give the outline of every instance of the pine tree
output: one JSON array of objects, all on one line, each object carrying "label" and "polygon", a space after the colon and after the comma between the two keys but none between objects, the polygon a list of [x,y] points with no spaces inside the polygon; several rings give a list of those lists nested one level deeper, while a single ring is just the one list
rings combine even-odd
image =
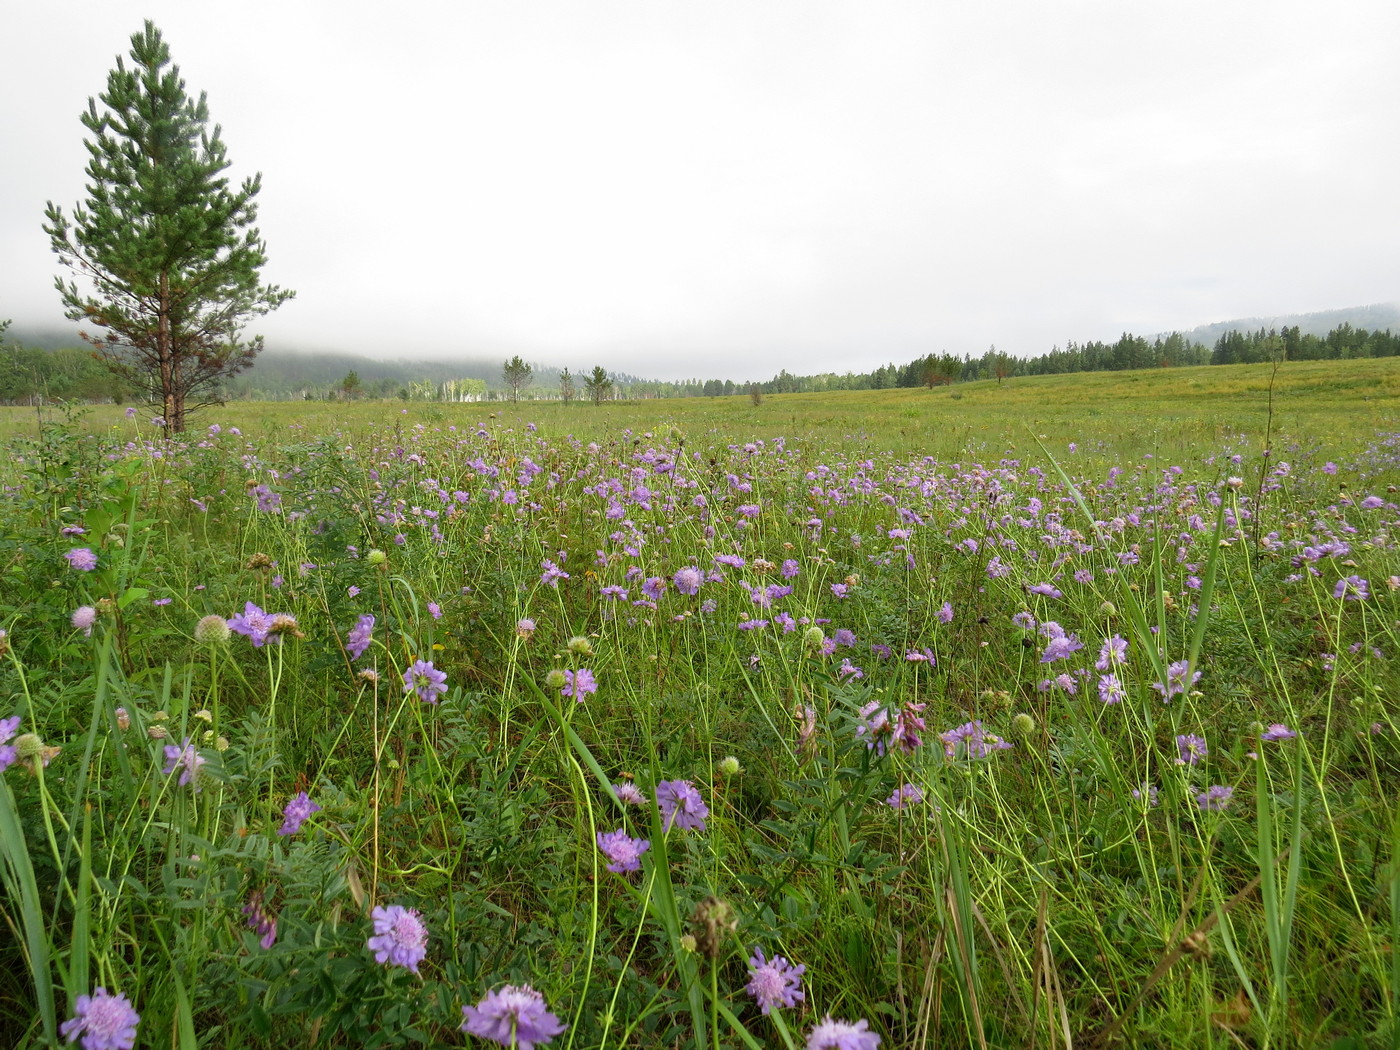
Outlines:
[{"label": "pine tree", "polygon": [[295,293],[258,282],[258,271],[266,262],[265,247],[254,225],[261,175],[246,180],[235,191],[221,174],[229,165],[218,124],[210,130],[205,95],[192,102],[157,28],[149,21],[131,40],[131,70],[118,58],[99,102],[91,99],[81,121],[93,137],[84,143],[90,155],[86,206],[75,206],[71,222],[49,201],[44,228],[61,263],[91,282],[91,291],[82,292],[74,280],[56,279],[68,318],[94,324],[103,332],[86,338],[113,372],[162,405],[167,434],[183,431],[188,411],[218,402],[219,381],[249,368],[262,348],[261,336],[244,343],[239,337],[243,324],[280,306]]},{"label": "pine tree", "polygon": [[585,390],[596,406],[600,404],[611,394],[612,383],[605,369],[601,366],[595,366],[591,374],[584,378],[584,384]]},{"label": "pine tree", "polygon": [[533,372],[533,367],[525,362],[517,355],[503,365],[503,380],[510,393],[510,400],[514,403],[518,401],[520,391],[528,385]]}]

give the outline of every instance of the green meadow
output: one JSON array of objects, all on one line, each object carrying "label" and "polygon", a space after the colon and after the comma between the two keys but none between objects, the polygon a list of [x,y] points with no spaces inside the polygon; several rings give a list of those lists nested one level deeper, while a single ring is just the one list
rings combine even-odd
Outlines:
[{"label": "green meadow", "polygon": [[1400,1047],[1400,506],[1400,358],[1068,375],[899,390],[587,404],[371,402],[234,403],[204,411],[174,440],[123,406],[0,408],[0,873],[4,877],[0,1025],[7,1046],[104,1046],[98,1020],[118,1017],[142,1047],[470,1046],[631,1047]]}]

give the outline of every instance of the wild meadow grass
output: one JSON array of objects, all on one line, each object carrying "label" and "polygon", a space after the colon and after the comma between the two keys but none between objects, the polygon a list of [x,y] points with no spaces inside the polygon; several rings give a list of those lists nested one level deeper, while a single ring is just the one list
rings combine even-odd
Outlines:
[{"label": "wild meadow grass", "polygon": [[4,882],[0,1028],[15,1046],[358,1046],[745,1047],[1400,1046],[1400,808],[1396,807],[1400,426],[1382,395],[1400,375],[1382,361],[1248,369],[1191,370],[976,384],[944,390],[619,405],[231,405],[176,442],[112,406],[80,417],[9,409],[0,526],[0,842]]}]

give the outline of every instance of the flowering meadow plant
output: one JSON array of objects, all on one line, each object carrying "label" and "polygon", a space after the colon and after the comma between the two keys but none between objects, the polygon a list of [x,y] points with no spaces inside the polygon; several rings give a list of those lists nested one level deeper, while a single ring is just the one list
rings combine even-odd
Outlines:
[{"label": "flowering meadow plant", "polygon": [[[1242,414],[1216,426],[1119,418],[1070,434],[1055,421],[1067,391],[1023,402],[1005,429],[952,423],[1030,385],[867,392],[898,409],[863,415],[856,399],[815,426],[785,393],[738,414],[718,396],[677,427],[667,404],[337,402],[333,420],[309,401],[270,429],[241,419],[167,438],[123,422],[106,434],[15,446],[0,468],[0,814],[14,1004],[29,1043],[124,1048],[183,1033],[233,1046],[370,1045],[775,1046],[829,1050],[966,1043],[978,1017],[989,1040],[1089,1044],[1188,1045],[1210,1001],[1213,1028],[1252,1046],[1380,1038],[1400,1021],[1390,995],[1391,896],[1400,696],[1400,435],[1359,434],[1348,448],[1274,426],[1268,451]],[[1250,986],[1249,1010],[1221,1010]]]}]

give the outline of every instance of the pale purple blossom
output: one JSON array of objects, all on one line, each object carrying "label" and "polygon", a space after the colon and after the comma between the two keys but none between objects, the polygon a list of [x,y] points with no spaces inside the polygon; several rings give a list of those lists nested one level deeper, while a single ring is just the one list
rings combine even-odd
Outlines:
[{"label": "pale purple blossom", "polygon": [[919,803],[923,801],[923,796],[920,790],[913,784],[905,783],[894,791],[890,797],[884,803],[896,811],[901,810],[910,805]]},{"label": "pale purple blossom", "polygon": [[71,1043],[81,1039],[82,1050],[132,1050],[135,1044],[140,1017],[124,994],[110,994],[103,986],[97,986],[92,995],[78,995],[74,1005],[74,1017],[60,1025],[60,1033],[67,1042]]},{"label": "pale purple blossom", "polygon": [[490,992],[475,1006],[462,1006],[463,1019],[462,1031],[516,1050],[534,1050],[534,1046],[547,1044],[568,1027],[547,1009],[543,996],[528,985],[509,986]]},{"label": "pale purple blossom", "polygon": [[66,552],[64,556],[72,569],[85,572],[96,570],[98,563],[97,555],[89,548],[75,548]]},{"label": "pale purple blossom", "polygon": [[1269,725],[1265,731],[1260,734],[1261,741],[1270,742],[1296,738],[1299,734],[1284,724],[1276,723]]},{"label": "pale purple blossom", "polygon": [[[1152,684],[1152,688],[1158,691],[1165,701],[1173,696],[1184,692],[1187,687],[1186,677],[1189,667],[1189,662],[1185,660],[1171,662],[1167,669],[1167,680],[1165,684],[1158,682]],[[1202,672],[1196,671],[1191,676],[1190,685],[1194,686],[1200,679]]]},{"label": "pale purple blossom", "polygon": [[686,566],[676,571],[672,578],[672,582],[678,593],[688,596],[696,595],[704,580],[703,574],[696,566]]},{"label": "pale purple blossom", "polygon": [[206,763],[206,759],[200,754],[187,736],[179,745],[164,745],[164,752],[166,761],[161,774],[169,777],[178,768],[181,772],[177,782],[179,786],[195,785],[200,768]]},{"label": "pale purple blossom", "polygon": [[299,793],[289,801],[284,809],[284,822],[278,830],[279,836],[288,836],[296,834],[300,829],[302,825],[313,813],[322,810],[321,806],[309,798],[308,794],[304,791]]},{"label": "pale purple blossom", "polygon": [[437,704],[440,696],[448,691],[446,683],[446,673],[435,668],[432,662],[419,658],[403,673],[404,693],[416,693],[423,703]]},{"label": "pale purple blossom", "polygon": [[880,1043],[880,1035],[869,1030],[868,1021],[864,1019],[852,1023],[832,1019],[829,1015],[810,1030],[807,1037],[806,1050],[876,1050]]},{"label": "pale purple blossom", "polygon": [[745,989],[754,999],[759,1006],[762,1014],[767,1015],[775,1008],[792,1008],[805,999],[805,993],[800,989],[801,977],[805,970],[805,965],[794,965],[783,956],[775,956],[770,960],[766,959],[761,949],[756,948],[748,961],[751,977]]},{"label": "pale purple blossom", "polygon": [[1229,805],[1233,794],[1233,787],[1218,785],[1212,785],[1205,792],[1198,794],[1196,798],[1199,808],[1203,811],[1221,811]]},{"label": "pale purple blossom", "polygon": [[706,828],[705,819],[710,813],[697,789],[687,780],[660,781],[655,788],[656,802],[663,821],[663,832],[669,832],[673,824],[683,829],[704,832]]},{"label": "pale purple blossom", "polygon": [[356,624],[348,632],[346,640],[346,649],[353,662],[360,659],[371,645],[373,629],[376,621],[374,615],[366,614],[358,617]]},{"label": "pale purple blossom", "polygon": [[565,680],[564,685],[559,690],[562,697],[573,697],[575,701],[580,703],[589,695],[596,692],[598,688],[597,682],[591,670],[583,667],[576,670],[567,670],[563,672]]},{"label": "pale purple blossom", "polygon": [[425,958],[428,932],[418,911],[397,905],[375,907],[371,914],[374,934],[366,941],[366,948],[375,953],[377,963],[404,967],[417,975],[420,962]]},{"label": "pale purple blossom", "polygon": [[84,605],[74,611],[71,618],[72,625],[75,629],[82,630],[85,636],[90,637],[97,618],[97,612],[94,606]]},{"label": "pale purple blossom", "polygon": [[1177,735],[1175,739],[1178,749],[1177,765],[1197,765],[1208,753],[1206,742],[1202,737],[1194,734]]},{"label": "pale purple blossom", "polygon": [[596,838],[598,848],[612,862],[606,866],[608,871],[620,874],[640,870],[640,856],[650,848],[649,840],[630,838],[622,828],[608,833],[598,832]]}]

